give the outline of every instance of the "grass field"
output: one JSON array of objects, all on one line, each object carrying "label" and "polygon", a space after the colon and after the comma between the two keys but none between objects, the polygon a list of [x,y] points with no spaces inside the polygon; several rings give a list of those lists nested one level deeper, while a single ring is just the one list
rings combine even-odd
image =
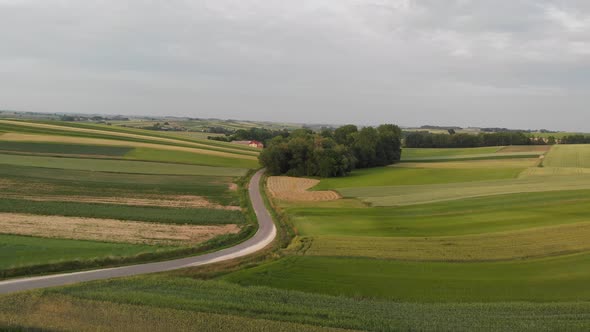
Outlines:
[{"label": "grass field", "polygon": [[91,283],[29,294],[0,297],[0,306],[7,309],[0,312],[0,321],[7,325],[36,327],[41,326],[72,330],[95,330],[92,326],[99,326],[108,331],[123,330],[145,326],[150,330],[179,330],[188,325],[191,329],[206,330],[210,327],[219,328],[260,331],[324,330],[320,327],[343,328],[349,330],[387,331],[398,330],[494,330],[542,331],[587,329],[590,305],[586,302],[544,303],[409,303],[372,299],[360,299],[307,293],[264,287],[242,287],[222,282],[193,280],[166,276],[133,278]]},{"label": "grass field", "polygon": [[49,239],[24,236],[4,235],[0,234],[0,270],[10,268],[42,264],[47,264],[75,260],[84,260],[114,256],[130,256],[163,250],[172,250],[170,248],[146,245],[85,241],[62,239]]},{"label": "grass field", "polygon": [[390,185],[415,185],[478,181],[516,178],[525,168],[507,168],[481,169],[472,169],[468,168],[458,169],[450,169],[392,167],[382,167],[380,168],[364,169],[355,171],[349,176],[338,178],[330,178],[324,179],[313,189],[320,190],[329,190],[354,187],[386,186]]},{"label": "grass field", "polygon": [[180,224],[239,224],[244,222],[244,218],[241,211],[232,210],[210,209],[171,208],[164,207],[142,206],[132,206],[109,204],[80,203],[75,201],[65,202],[37,201],[10,199],[5,199],[0,200],[0,212],[21,213],[44,215],[53,215],[94,218],[100,218],[124,220]]},{"label": "grass field", "polygon": [[503,147],[483,147],[479,148],[413,148],[403,148],[402,159],[416,159],[420,158],[443,157],[459,156],[476,155],[488,154],[495,153]]},{"label": "grass field", "polygon": [[590,254],[578,254],[576,255],[517,261],[487,263],[468,263],[409,262],[363,258],[327,257],[310,257],[306,256],[290,257],[255,268],[243,270],[227,276],[223,280],[235,282],[241,285],[264,285],[270,287],[333,295],[382,298],[405,302],[493,302],[524,301],[538,302],[567,301],[590,301],[590,290],[585,286],[590,280]]},{"label": "grass field", "polygon": [[543,176],[538,176],[539,170],[544,173],[544,168],[533,168],[534,172],[526,171],[525,175],[517,179],[473,182],[467,183],[455,183],[428,185],[403,186],[363,187],[338,189],[339,193],[346,197],[358,198],[365,202],[377,207],[382,206],[398,206],[428,203],[497,195],[554,191],[565,191],[590,189],[590,176],[576,176],[568,175],[555,177]]},{"label": "grass field", "polygon": [[205,166],[176,164],[152,162],[113,160],[49,157],[20,155],[0,154],[0,164],[20,166],[26,166],[50,168],[107,172],[147,174],[178,175],[196,175],[219,176],[241,176],[245,174],[247,170],[243,168],[232,168]]},{"label": "grass field", "polygon": [[134,149],[126,147],[107,146],[72,144],[48,143],[0,141],[0,151],[37,153],[50,154],[97,155],[105,156],[122,157]]},{"label": "grass field", "polygon": [[515,230],[588,221],[590,217],[588,206],[590,202],[590,190],[580,191],[549,192],[503,195],[435,203],[389,208],[301,208],[286,209],[292,217],[293,225],[301,235],[333,235],[356,236],[445,236],[475,234]]}]

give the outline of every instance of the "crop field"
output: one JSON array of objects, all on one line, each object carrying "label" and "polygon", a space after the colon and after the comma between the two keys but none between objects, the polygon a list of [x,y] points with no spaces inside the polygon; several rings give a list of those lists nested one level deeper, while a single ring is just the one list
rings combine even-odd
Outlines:
[{"label": "crop field", "polygon": [[144,244],[120,243],[116,243],[92,241],[83,241],[67,239],[44,238],[25,236],[6,235],[0,234],[0,270],[18,267],[69,261],[74,260],[83,260],[94,259],[98,257],[121,256],[132,256],[144,253],[154,252],[160,250],[169,250],[174,249],[163,246],[156,246]]},{"label": "crop field", "polygon": [[308,202],[331,201],[339,199],[340,197],[335,191],[310,191],[308,190],[316,185],[321,181],[317,180],[282,176],[274,176],[268,178],[268,187],[271,194],[276,199],[294,202]]},{"label": "crop field", "polygon": [[[590,146],[518,147],[471,149],[416,149],[403,157],[407,161],[387,167],[353,171],[352,176],[319,180],[270,177],[266,185],[280,221],[292,227],[296,236],[286,248],[259,259],[236,265],[190,269],[160,274],[101,281],[0,297],[0,317],[0,323],[14,328],[43,326],[68,330],[91,330],[95,326],[114,331],[140,327],[155,330],[183,329],[252,330],[361,330],[380,331],[403,330],[512,330],[525,331],[586,330],[590,328],[590,241],[590,172],[584,161]],[[235,234],[247,221],[238,209],[238,193],[231,190],[240,173],[171,173],[175,165],[192,167],[188,161],[168,167],[166,174],[157,170],[141,174],[115,170],[98,172],[83,168],[63,169],[37,165],[0,164],[0,216],[18,214],[6,227],[20,223],[45,234],[25,233],[49,241],[51,233],[59,233],[57,241],[145,247],[148,253],[201,244],[204,227],[226,227],[218,234]],[[76,238],[64,227],[98,227],[101,222],[119,237],[116,242],[97,242],[109,232],[90,231]],[[158,152],[136,147],[125,155],[148,150],[143,158],[157,158]],[[131,230],[135,227],[153,235],[144,241]],[[125,204],[110,202],[110,196],[129,198]],[[178,163],[183,159],[180,149],[170,156]],[[51,224],[29,215],[55,218]],[[313,196],[334,193],[330,201]],[[77,201],[62,200],[67,195],[81,198]],[[135,162],[139,161],[101,159],[97,161]],[[106,254],[88,255],[95,261]],[[163,153],[161,161],[149,164],[167,164]],[[196,227],[192,244],[190,227]],[[28,238],[12,234],[5,237]]]},{"label": "crop field", "polygon": [[313,189],[320,190],[338,190],[342,188],[382,186],[395,185],[419,185],[479,181],[505,179],[512,179],[517,177],[525,168],[489,168],[485,169],[477,168],[423,168],[419,166],[417,167],[385,167],[359,170],[346,177],[324,179]]},{"label": "crop field", "polygon": [[563,167],[567,168],[571,167],[576,168],[590,168],[590,145],[557,145],[548,153],[543,163],[544,166],[549,167]]},{"label": "crop field", "polygon": [[[376,298],[404,303],[462,303],[475,307],[480,303],[528,303],[539,308],[547,303],[590,302],[590,294],[582,286],[590,281],[590,248],[587,244],[590,216],[590,174],[584,167],[584,156],[590,152],[590,146],[556,146],[550,149],[534,147],[510,147],[500,149],[496,154],[515,153],[547,153],[543,167],[539,167],[540,158],[521,158],[403,163],[388,168],[354,171],[351,177],[322,180],[314,189],[330,189],[338,191],[345,198],[329,206],[318,203],[296,204],[283,201],[278,202],[288,216],[297,235],[280,259],[222,276],[222,280],[249,287],[260,286],[355,298]],[[516,309],[514,320],[522,315],[521,309]],[[355,199],[369,205],[353,205]],[[460,172],[461,176],[453,176],[450,171]],[[434,154],[429,151],[420,151],[422,155]],[[439,150],[438,155],[450,154]]]},{"label": "crop field", "polygon": [[587,302],[546,303],[542,304],[519,302],[481,303],[408,303],[378,299],[356,299],[347,297],[308,293],[265,287],[242,287],[219,281],[204,281],[167,276],[149,276],[92,283],[24,294],[0,297],[0,306],[7,309],[0,311],[0,322],[15,327],[23,326],[27,327],[44,326],[51,328],[71,330],[94,330],[117,331],[146,326],[148,330],[163,331],[187,329],[242,331],[331,331],[337,329],[380,331],[403,330],[502,330],[541,331],[587,329],[590,307]]},{"label": "crop field", "polygon": [[404,148],[402,155],[402,160],[424,158],[424,159],[434,157],[448,157],[461,156],[476,155],[489,154],[496,153],[504,147],[482,147],[480,148]]},{"label": "crop field", "polygon": [[247,170],[243,168],[233,168],[191,165],[136,161],[111,160],[95,159],[69,158],[51,157],[24,155],[0,154],[0,164],[20,166],[29,166],[36,167],[92,171],[97,172],[107,172],[149,174],[174,175],[194,175],[217,176],[241,176],[245,174]]},{"label": "crop field", "polygon": [[123,129],[112,130],[107,126],[73,126],[61,123],[40,123],[0,120],[0,126],[5,133],[0,135],[0,241],[1,252],[0,278],[39,273],[55,272],[107,265],[115,265],[197,253],[201,247],[208,248],[216,243],[226,244],[241,240],[247,233],[240,231],[247,222],[236,183],[252,168],[257,168],[256,151],[220,144],[209,145],[206,141],[145,135],[142,131],[130,132]]}]

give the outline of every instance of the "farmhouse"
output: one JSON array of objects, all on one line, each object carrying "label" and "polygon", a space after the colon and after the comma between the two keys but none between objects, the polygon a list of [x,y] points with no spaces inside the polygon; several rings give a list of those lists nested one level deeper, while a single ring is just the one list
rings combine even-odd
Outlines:
[{"label": "farmhouse", "polygon": [[260,148],[260,149],[264,148],[264,144],[262,142],[254,140],[249,140],[245,141],[233,141],[232,143],[236,144],[247,145],[251,147]]}]

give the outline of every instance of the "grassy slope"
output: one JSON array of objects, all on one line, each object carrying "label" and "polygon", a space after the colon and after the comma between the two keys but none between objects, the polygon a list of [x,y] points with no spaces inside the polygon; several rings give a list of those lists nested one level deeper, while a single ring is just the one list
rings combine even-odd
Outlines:
[{"label": "grassy slope", "polygon": [[516,178],[525,168],[468,169],[449,169],[417,168],[382,167],[369,169],[355,170],[350,176],[338,178],[328,178],[324,179],[313,189],[322,190],[356,187],[384,186],[393,185],[410,185],[433,184],[504,179]]},{"label": "grassy slope", "polygon": [[0,154],[0,164],[53,168],[95,171],[128,173],[151,174],[192,175],[227,176],[241,176],[246,173],[246,169],[240,168],[227,168],[207,166],[175,164],[135,161],[113,160],[91,159],[67,158],[32,156]]},{"label": "grassy slope", "polygon": [[112,256],[133,256],[142,253],[166,250],[166,248],[156,246],[112,243],[59,239],[46,239],[22,236],[4,235],[0,235],[0,269],[4,269],[14,267],[67,261],[79,259],[84,260]]},{"label": "grassy slope", "polygon": [[437,203],[408,206],[396,208],[298,208],[288,209],[288,213],[293,216],[293,224],[302,235],[389,236],[434,236],[476,234],[523,229],[536,227],[588,221],[590,216],[588,208],[590,191],[569,191],[564,192],[529,193],[496,196]]},{"label": "grassy slope", "polygon": [[482,302],[527,301],[543,302],[548,301],[590,301],[590,290],[586,286],[590,280],[590,254],[579,254],[570,256],[533,260],[490,263],[437,263],[390,261],[364,258],[290,257],[261,266],[244,270],[228,275],[223,279],[245,285],[259,285],[324,294],[382,298],[400,301],[419,302]]},{"label": "grassy slope", "polygon": [[519,179],[484,181],[465,183],[454,183],[429,185],[366,187],[344,188],[337,190],[345,197],[352,197],[359,198],[373,206],[397,206],[438,202],[485,196],[533,192],[556,191],[564,191],[590,189],[590,176],[573,175],[555,176],[539,176],[537,170],[549,170],[546,168],[531,168],[534,172],[521,173]]}]

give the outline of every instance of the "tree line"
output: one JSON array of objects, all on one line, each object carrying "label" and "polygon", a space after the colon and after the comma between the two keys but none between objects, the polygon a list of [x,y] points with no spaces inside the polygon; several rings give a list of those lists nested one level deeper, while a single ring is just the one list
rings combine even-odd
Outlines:
[{"label": "tree line", "polygon": [[521,132],[509,132],[487,133],[481,133],[477,135],[464,133],[452,134],[437,134],[426,132],[412,132],[405,135],[405,147],[412,148],[463,148],[476,147],[495,146],[524,145],[545,144],[544,140],[538,140],[527,135]]},{"label": "tree line", "polygon": [[307,129],[300,129],[292,131],[286,136],[277,136],[268,141],[265,148],[259,156],[260,163],[264,166],[271,175],[335,177],[348,175],[353,169],[390,165],[400,160],[401,154],[401,131],[399,127],[391,124],[387,124],[376,127],[364,127],[360,129],[354,125],[348,125],[335,129],[323,129],[319,134]]},{"label": "tree line", "polygon": [[561,144],[590,144],[590,136],[589,136],[578,134],[574,135],[570,135],[562,137],[560,141]]},{"label": "tree line", "polygon": [[278,136],[287,137],[289,134],[288,130],[272,130],[264,128],[253,127],[249,129],[241,129],[234,131],[230,133],[225,133],[225,136],[209,136],[208,139],[213,140],[230,142],[235,141],[254,140],[262,142],[266,144],[268,140]]}]

